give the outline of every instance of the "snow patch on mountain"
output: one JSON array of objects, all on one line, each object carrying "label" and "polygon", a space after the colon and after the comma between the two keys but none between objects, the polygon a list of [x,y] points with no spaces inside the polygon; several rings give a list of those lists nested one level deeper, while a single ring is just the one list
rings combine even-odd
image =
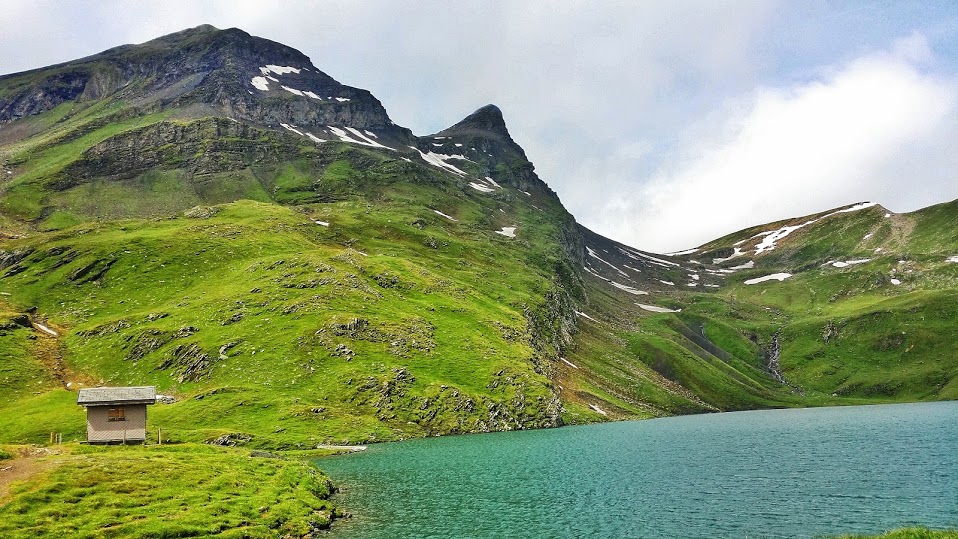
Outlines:
[{"label": "snow patch on mountain", "polygon": [[777,246],[776,242],[786,237],[796,230],[800,229],[815,222],[815,219],[802,224],[793,226],[785,226],[777,230],[769,232],[762,241],[756,247],[755,255],[759,255],[764,252],[774,250]]},{"label": "snow patch on mountain", "polygon": [[767,281],[774,280],[783,281],[788,278],[792,277],[792,274],[786,273],[778,273],[760,277],[751,279],[744,281],[744,284],[749,285],[756,284]]},{"label": "snow patch on mountain", "polygon": [[279,124],[284,128],[288,130],[301,136],[305,136],[305,134],[297,129],[296,130],[296,126],[291,125],[283,123]]},{"label": "snow patch on mountain", "polygon": [[661,259],[641,252],[636,250],[619,248],[617,249],[626,256],[635,260],[667,267],[679,267],[679,264]]},{"label": "snow patch on mountain", "polygon": [[636,303],[637,306],[644,310],[657,313],[674,313],[681,312],[681,309],[671,309],[663,307],[652,305]]},{"label": "snow patch on mountain", "polygon": [[466,172],[453,165],[446,162],[447,160],[456,159],[470,161],[462,155],[448,155],[432,152],[424,153],[413,145],[408,147],[417,151],[423,160],[432,165],[441,168],[458,175],[463,176],[467,174]]},{"label": "snow patch on mountain", "polygon": [[478,191],[485,193],[490,193],[495,191],[495,189],[489,187],[475,182],[469,182],[469,186]]},{"label": "snow patch on mountain", "polygon": [[270,64],[264,67],[260,67],[260,71],[266,76],[270,71],[278,75],[284,75],[289,73],[293,73],[298,74],[301,70],[301,69],[289,66],[279,66]]},{"label": "snow patch on mountain", "polygon": [[501,185],[494,181],[491,177],[487,176],[485,176],[485,180],[497,188],[501,188]]},{"label": "snow patch on mountain", "polygon": [[583,268],[586,272],[594,276],[595,277],[605,281],[609,281],[610,280],[600,275],[592,268],[588,265],[584,265]]},{"label": "snow patch on mountain", "polygon": [[458,222],[458,220],[438,210],[433,210],[436,214],[446,218],[447,219],[454,222]]},{"label": "snow patch on mountain", "polygon": [[564,363],[572,367],[572,368],[579,369],[576,365],[564,358],[560,357],[559,359]]},{"label": "snow patch on mountain", "polygon": [[837,261],[831,262],[832,267],[842,268],[854,265],[866,263],[871,261],[872,259],[861,259],[845,261]]},{"label": "snow patch on mountain", "polygon": [[608,415],[606,411],[602,410],[601,408],[596,405],[592,404],[589,404],[590,409],[591,409],[600,414],[604,416]]},{"label": "snow patch on mountain", "polygon": [[872,207],[877,205],[877,203],[871,202],[863,202],[844,209],[838,210],[824,216],[819,219],[823,219],[842,213],[846,213],[853,212]]},{"label": "snow patch on mountain", "polygon": [[[371,147],[392,150],[394,149],[383,145],[365,136],[357,129],[350,127],[346,127],[345,130],[334,126],[327,126],[327,129],[337,137],[340,141]],[[353,136],[349,136],[351,132]],[[354,136],[358,138],[353,138]]]},{"label": "snow patch on mountain", "polygon": [[38,322],[34,322],[34,324],[37,328],[46,333],[50,335],[55,337],[58,336],[58,333],[43,324]]},{"label": "snow patch on mountain", "polygon": [[745,251],[738,247],[734,247],[734,251],[730,256],[722,258],[713,258],[713,264],[718,264],[735,258],[744,255]]},{"label": "snow patch on mountain", "polygon": [[498,234],[512,238],[515,238],[515,232],[518,226],[514,226],[510,227],[502,227],[502,229],[498,231],[494,231]]},{"label": "snow patch on mountain", "polygon": [[253,77],[251,80],[251,84],[256,88],[261,91],[269,91],[269,85],[268,87],[269,81],[264,77]]},{"label": "snow patch on mountain", "polygon": [[762,242],[757,245],[755,253],[757,255],[776,249],[776,242],[786,237],[795,231],[817,222],[839,214],[853,212],[875,206],[875,202],[862,202],[847,208],[835,211],[819,218],[810,220],[802,224],[789,226],[784,226],[776,230],[768,231],[757,234],[751,238],[765,236]]},{"label": "snow patch on mountain", "polygon": [[620,274],[628,278],[629,276],[624,272],[614,265],[599,257],[591,248],[587,247],[586,248],[588,255],[596,259],[610,267]]},{"label": "snow patch on mountain", "polygon": [[575,314],[582,317],[592,321],[595,322],[599,322],[593,318],[585,313],[579,311],[575,311]]},{"label": "snow patch on mountain", "polygon": [[639,290],[627,285],[622,284],[612,280],[609,280],[609,283],[616,288],[617,288],[634,295],[648,295],[649,293],[645,291]]}]

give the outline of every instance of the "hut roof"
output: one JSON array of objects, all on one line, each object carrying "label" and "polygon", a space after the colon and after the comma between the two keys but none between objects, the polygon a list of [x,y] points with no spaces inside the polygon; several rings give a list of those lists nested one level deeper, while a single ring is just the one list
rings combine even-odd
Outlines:
[{"label": "hut roof", "polygon": [[155,386],[142,386],[138,387],[108,387],[88,388],[80,389],[78,395],[77,404],[85,406],[129,404],[155,404],[156,398],[156,390]]}]

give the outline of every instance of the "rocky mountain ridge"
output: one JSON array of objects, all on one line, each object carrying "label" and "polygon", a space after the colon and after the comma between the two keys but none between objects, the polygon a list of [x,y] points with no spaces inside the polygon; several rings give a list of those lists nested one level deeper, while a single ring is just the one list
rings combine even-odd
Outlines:
[{"label": "rocky mountain ridge", "polygon": [[266,126],[297,125],[307,128],[347,125],[360,129],[376,129],[404,141],[411,139],[411,133],[394,125],[381,103],[367,91],[341,84],[315,67],[307,56],[285,45],[250,35],[238,29],[219,30],[207,24],[155,39],[142,44],[117,47],[86,58],[49,67],[0,77],[3,94],[0,98],[0,125],[46,111],[68,101],[86,102],[105,99],[121,100],[144,110],[196,107],[194,114],[200,115],[213,113]]},{"label": "rocky mountain ridge", "polygon": [[[533,190],[555,198],[555,194],[536,175],[522,148],[511,139],[500,111],[493,105],[484,106],[458,124],[434,136],[416,137],[407,129],[393,124],[381,103],[367,91],[343,85],[316,68],[304,54],[284,45],[250,35],[238,29],[219,30],[207,24],[136,45],[125,45],[76,61],[27,72],[0,77],[0,125],[13,123],[0,134],[0,140],[11,144],[38,134],[46,126],[17,121],[69,105],[73,108],[57,121],[61,124],[84,114],[89,106],[116,109],[79,124],[71,136],[139,117],[155,117],[158,126],[126,134],[127,140],[112,138],[102,141],[70,169],[62,170],[61,178],[46,185],[56,191],[96,179],[98,170],[106,171],[104,178],[125,179],[143,171],[141,160],[150,159],[149,166],[158,165],[158,157],[180,141],[184,120],[222,117],[258,129],[267,129],[293,135],[314,146],[334,141],[395,152],[404,159],[420,162],[460,176],[468,187],[489,194],[507,184],[531,196]],[[263,156],[265,146],[261,150],[208,167],[190,167],[200,173],[220,172],[249,166]],[[112,170],[103,156],[120,157],[145,141],[157,151],[148,157],[141,150],[113,162],[125,171]],[[216,128],[216,138],[233,137],[234,128],[226,126]],[[16,180],[17,157],[7,157],[6,168]],[[182,158],[168,155],[162,158],[178,165]],[[290,152],[289,142],[284,144],[279,153]],[[253,136],[247,127],[239,138]]]}]

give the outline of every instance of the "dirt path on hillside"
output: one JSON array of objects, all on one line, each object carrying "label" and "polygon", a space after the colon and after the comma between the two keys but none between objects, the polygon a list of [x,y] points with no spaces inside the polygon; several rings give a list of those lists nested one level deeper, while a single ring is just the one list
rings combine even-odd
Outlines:
[{"label": "dirt path on hillside", "polygon": [[38,448],[23,456],[8,460],[0,460],[0,507],[11,501],[11,488],[15,482],[27,481],[42,473],[52,469],[59,463],[59,459],[45,458],[55,453],[42,448]]},{"label": "dirt path on hillside", "polygon": [[34,313],[30,313],[30,324],[37,333],[35,352],[37,358],[54,379],[59,383],[61,387],[66,388],[67,384],[60,341],[60,331],[49,326],[53,325],[46,320],[42,320]]},{"label": "dirt path on hillside", "polygon": [[915,227],[915,222],[911,217],[900,214],[891,214],[889,218],[891,225],[891,241],[900,249],[905,248],[910,237]]},{"label": "dirt path on hillside", "polygon": [[97,385],[95,380],[78,372],[67,369],[64,359],[62,339],[66,329],[53,324],[45,319],[38,317],[36,313],[30,313],[30,322],[38,337],[35,342],[35,356],[62,388],[75,391],[78,386],[89,385]]}]

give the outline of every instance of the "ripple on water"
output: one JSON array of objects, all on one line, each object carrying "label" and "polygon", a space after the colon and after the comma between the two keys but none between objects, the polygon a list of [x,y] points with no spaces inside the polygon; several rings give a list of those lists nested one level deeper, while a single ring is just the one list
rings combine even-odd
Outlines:
[{"label": "ripple on water", "polygon": [[545,430],[450,437],[371,446],[365,453],[324,459],[317,462],[345,492],[336,501],[356,516],[335,526],[332,538],[493,537],[752,537],[785,538],[848,533],[872,533],[903,526],[958,527],[958,402],[728,413]]}]

